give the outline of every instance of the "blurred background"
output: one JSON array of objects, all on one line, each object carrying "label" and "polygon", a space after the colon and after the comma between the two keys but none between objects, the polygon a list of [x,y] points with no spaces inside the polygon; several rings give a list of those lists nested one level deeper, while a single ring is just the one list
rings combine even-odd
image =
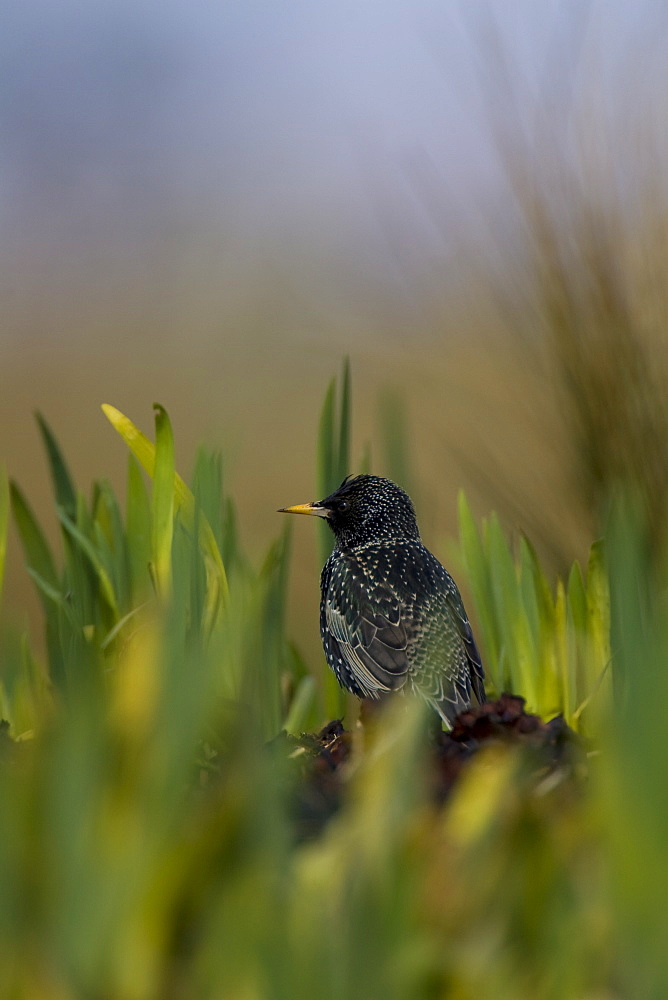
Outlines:
[{"label": "blurred background", "polygon": [[[597,535],[609,484],[632,474],[659,523],[666,492],[666,347],[668,8],[661,0],[582,2],[378,0],[316,4],[302,0],[230,0],[223,4],[187,4],[182,0],[102,0],[85,6],[72,0],[29,0],[6,11],[0,44],[1,104],[0,181],[2,326],[0,336],[0,456],[44,518],[50,509],[49,483],[32,411],[41,410],[59,435],[80,485],[104,474],[121,484],[127,455],[98,408],[112,402],[149,432],[154,399],[167,406],[176,430],[178,468],[188,475],[199,440],[221,447],[250,550],[259,552],[279,528],[276,507],[314,499],[316,419],[325,387],[346,354],[352,362],[356,455],[370,442],[372,471],[392,471],[387,414],[403,412],[410,432],[405,484],[416,494],[425,541],[438,550],[455,527],[457,489],[464,486],[479,514],[496,507],[507,526],[528,532],[550,569],[563,570]],[[310,531],[296,533],[295,606],[307,611],[317,647],[315,543]],[[28,605],[31,585],[14,550],[5,600],[9,616]]]}]

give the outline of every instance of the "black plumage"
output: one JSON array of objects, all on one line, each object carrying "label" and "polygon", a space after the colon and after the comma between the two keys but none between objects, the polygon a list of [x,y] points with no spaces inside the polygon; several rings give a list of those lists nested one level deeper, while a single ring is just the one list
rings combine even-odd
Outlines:
[{"label": "black plumage", "polygon": [[316,514],[326,518],[337,542],[323,569],[321,579],[320,629],[326,658],[342,686],[361,698],[377,698],[408,685],[430,702],[447,724],[471,703],[473,693],[479,702],[485,701],[483,667],[457,585],[437,559],[422,544],[411,499],[398,485],[384,478],[364,475],[346,479],[336,491],[320,502],[282,509],[293,513]]}]

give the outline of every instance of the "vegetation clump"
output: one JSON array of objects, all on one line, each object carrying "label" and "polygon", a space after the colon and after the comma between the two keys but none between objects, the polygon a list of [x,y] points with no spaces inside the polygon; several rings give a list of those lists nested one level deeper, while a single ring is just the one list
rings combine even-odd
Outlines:
[{"label": "vegetation clump", "polygon": [[[642,517],[632,503],[614,505],[606,536],[593,546],[585,573],[575,564],[565,582],[550,582],[527,538],[514,547],[494,515],[479,525],[462,497],[460,555],[489,679],[489,703],[459,715],[450,732],[435,731],[420,699],[393,698],[360,726],[319,663],[309,667],[288,634],[286,618],[290,540],[288,524],[257,566],[244,552],[219,456],[200,451],[189,487],[176,473],[172,428],[165,410],[157,406],[154,444],[114,408],[106,414],[131,450],[124,505],[106,481],[95,483],[89,498],[76,488],[56,438],[42,419],[40,426],[50,463],[63,553],[57,557],[18,485],[0,480],[0,565],[11,510],[43,611],[46,651],[37,654],[28,635],[5,627],[2,644],[0,759],[0,995],[15,998],[263,998],[361,997],[387,1000],[662,997],[668,990],[662,927],[668,822],[664,789],[668,755],[663,713],[668,693],[665,581],[656,552],[648,554]],[[321,423],[320,473],[324,486],[349,446],[349,389],[338,399],[331,388]]]}]

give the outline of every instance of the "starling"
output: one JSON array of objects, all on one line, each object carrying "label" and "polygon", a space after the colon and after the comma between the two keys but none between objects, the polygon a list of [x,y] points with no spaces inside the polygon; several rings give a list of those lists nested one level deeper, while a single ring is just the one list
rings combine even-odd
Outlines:
[{"label": "starling", "polygon": [[320,629],[326,658],[341,685],[358,697],[376,699],[407,685],[430,703],[449,727],[457,714],[471,705],[472,692],[480,703],[485,701],[482,664],[458,588],[444,567],[422,544],[411,498],[389,479],[367,475],[346,478],[338,489],[322,501],[284,508],[282,512],[316,515],[326,518],[335,538],[335,548],[321,571]]}]

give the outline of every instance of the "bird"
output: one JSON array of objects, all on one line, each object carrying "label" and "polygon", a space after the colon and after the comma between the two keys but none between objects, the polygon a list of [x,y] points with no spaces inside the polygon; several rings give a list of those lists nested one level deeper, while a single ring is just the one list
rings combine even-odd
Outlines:
[{"label": "bird", "polygon": [[368,474],[346,477],[338,488],[323,500],[282,508],[279,512],[321,516],[334,533],[335,546],[321,573],[320,631],[326,659],[342,687],[362,699],[379,699],[400,689],[413,690],[437,711],[448,730],[457,715],[471,706],[473,695],[481,705],[485,700],[483,665],[459,591],[452,577],[421,541],[414,505],[406,492],[392,480]]}]

